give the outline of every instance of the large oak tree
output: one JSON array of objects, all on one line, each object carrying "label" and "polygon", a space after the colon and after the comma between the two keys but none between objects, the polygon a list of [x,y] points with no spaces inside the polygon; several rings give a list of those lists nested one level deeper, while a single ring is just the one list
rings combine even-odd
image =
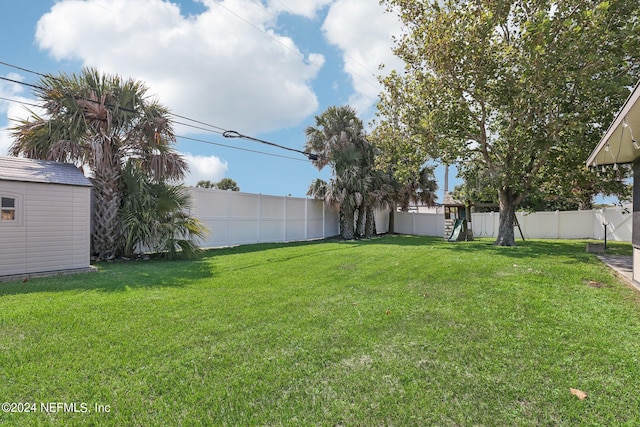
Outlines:
[{"label": "large oak tree", "polygon": [[394,52],[408,64],[403,73],[393,73],[384,81],[387,89],[382,98],[382,111],[397,110],[394,115],[419,143],[406,146],[411,151],[416,146],[441,158],[445,163],[470,162],[482,173],[484,183],[497,192],[500,210],[498,245],[514,245],[514,218],[516,209],[526,195],[539,184],[542,170],[547,180],[568,175],[582,173],[584,162],[640,75],[640,2],[624,0],[598,1],[576,0],[553,1],[483,0],[458,1],[382,0],[393,13],[398,13],[405,26],[405,35],[398,39]]}]

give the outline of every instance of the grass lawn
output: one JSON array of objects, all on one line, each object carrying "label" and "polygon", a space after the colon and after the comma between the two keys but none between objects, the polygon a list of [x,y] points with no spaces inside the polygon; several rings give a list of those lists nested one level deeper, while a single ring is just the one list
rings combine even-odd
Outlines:
[{"label": "grass lawn", "polygon": [[[36,413],[0,413],[0,425],[99,425],[128,426],[291,425],[399,426],[522,425],[640,425],[640,296],[622,283],[591,254],[585,254],[585,241],[518,241],[518,248],[494,247],[489,240],[449,243],[437,238],[386,236],[369,241],[258,245],[210,251],[200,261],[104,263],[96,273],[0,284],[0,402],[15,402],[13,409],[36,409]],[[630,253],[630,245],[610,243],[614,253]],[[571,387],[588,393],[584,401],[570,393]]]}]

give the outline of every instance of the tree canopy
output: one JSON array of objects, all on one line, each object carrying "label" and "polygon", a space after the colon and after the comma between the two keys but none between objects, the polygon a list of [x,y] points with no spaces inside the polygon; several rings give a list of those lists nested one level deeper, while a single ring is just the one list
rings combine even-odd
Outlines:
[{"label": "tree canopy", "polygon": [[404,36],[398,39],[394,52],[407,63],[404,73],[393,73],[384,80],[386,88],[381,104],[381,111],[387,120],[397,121],[403,130],[412,135],[405,152],[423,151],[441,159],[448,164],[461,163],[497,195],[500,209],[500,225],[496,245],[514,245],[513,220],[517,206],[542,183],[572,181],[585,199],[602,189],[595,174],[585,181],[584,162],[640,75],[640,58],[639,3],[625,0],[602,1],[572,0],[563,1],[477,0],[462,1],[382,0],[389,10],[399,15],[406,28]]},{"label": "tree canopy", "polygon": [[387,183],[385,174],[375,168],[375,146],[365,138],[364,128],[354,109],[348,106],[337,107],[333,106],[315,118],[315,125],[306,128],[307,142],[304,149],[319,154],[313,162],[319,170],[329,165],[332,169],[332,177],[329,183],[317,179],[311,184],[308,194],[317,198],[324,199],[326,203],[338,205],[340,212],[340,232],[343,239],[352,239],[357,235],[371,236],[376,234],[374,208],[386,202]]},{"label": "tree canopy", "polygon": [[214,188],[222,190],[233,191],[240,191],[240,188],[236,182],[236,181],[230,178],[224,178],[219,181],[215,183],[209,180],[201,180],[197,182],[196,187],[205,188]]}]

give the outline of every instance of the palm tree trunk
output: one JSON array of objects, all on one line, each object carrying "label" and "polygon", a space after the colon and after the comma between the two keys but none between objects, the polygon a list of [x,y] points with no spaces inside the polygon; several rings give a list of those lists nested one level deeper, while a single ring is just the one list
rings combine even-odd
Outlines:
[{"label": "palm tree trunk", "polygon": [[356,225],[355,230],[355,235],[356,237],[360,237],[364,235],[365,233],[365,225],[366,213],[365,206],[361,204],[358,208],[356,212],[358,216],[357,217]]},{"label": "palm tree trunk", "polygon": [[94,200],[95,202],[92,229],[92,251],[98,258],[103,260],[112,258],[117,255],[118,249],[121,242],[121,232],[120,221],[118,215],[122,198],[120,187],[120,173],[116,168],[109,171],[103,171],[93,179],[94,189]]},{"label": "palm tree trunk", "polygon": [[346,240],[352,240],[355,238],[354,227],[354,211],[350,209],[344,209],[341,205],[340,212],[340,229],[341,237]]},{"label": "palm tree trunk", "polygon": [[370,238],[376,235],[377,233],[374,210],[373,206],[368,206],[366,210],[365,234],[365,238]]}]

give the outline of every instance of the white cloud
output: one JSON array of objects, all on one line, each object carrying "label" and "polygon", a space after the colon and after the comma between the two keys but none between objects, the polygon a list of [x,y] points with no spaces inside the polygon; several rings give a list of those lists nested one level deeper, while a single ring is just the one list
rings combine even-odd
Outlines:
[{"label": "white cloud", "polygon": [[[345,72],[351,76],[355,92],[348,103],[361,112],[368,110],[375,104],[382,87],[377,80],[378,75],[387,73],[394,69],[403,69],[403,62],[390,51],[393,45],[392,37],[400,35],[402,28],[397,16],[389,13],[385,13],[385,8],[379,4],[379,0],[337,0],[331,6],[322,28],[328,41],[342,50],[345,67]],[[386,65],[383,71],[378,70],[381,64]]]},{"label": "white cloud", "polygon": [[12,139],[11,138],[9,132],[7,128],[0,128],[0,156],[4,156],[8,155],[8,150],[12,143]]},{"label": "white cloud", "polygon": [[183,156],[187,162],[190,170],[185,180],[185,185],[194,186],[199,180],[208,180],[214,182],[220,181],[224,176],[228,168],[228,163],[215,156],[206,156],[194,155],[190,153],[183,153]]},{"label": "white cloud", "polygon": [[[42,17],[37,24],[36,42],[58,60],[73,59],[106,72],[143,80],[162,103],[176,113],[229,129],[235,129],[247,133],[263,132],[296,125],[315,112],[318,107],[317,98],[310,86],[324,60],[320,54],[302,55],[291,38],[279,34],[271,27],[276,15],[258,2],[247,0],[200,0],[207,9],[199,15],[184,16],[177,5],[164,0],[115,0],[108,2],[97,0],[60,0]],[[307,1],[304,8],[291,5],[298,13],[309,13],[328,1]]]},{"label": "white cloud", "polygon": [[[24,120],[31,116],[30,109],[38,114],[44,114],[43,110],[28,104],[33,104],[37,102],[36,100],[23,96],[24,88],[21,84],[0,80],[0,115],[4,116],[14,121]],[[4,127],[0,127],[0,156],[7,156],[9,148],[13,142],[13,138],[11,137],[9,128],[16,123],[6,123]],[[15,73],[10,73],[3,77],[13,80],[18,81],[24,81],[23,77]]]}]

